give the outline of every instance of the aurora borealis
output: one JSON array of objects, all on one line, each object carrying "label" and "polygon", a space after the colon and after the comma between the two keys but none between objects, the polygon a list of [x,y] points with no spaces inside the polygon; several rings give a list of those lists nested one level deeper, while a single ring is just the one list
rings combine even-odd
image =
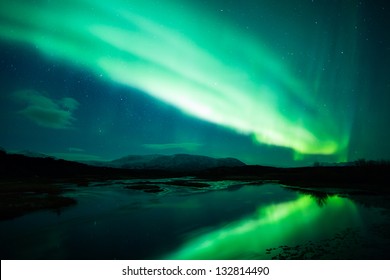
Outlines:
[{"label": "aurora borealis", "polygon": [[213,156],[234,156],[246,162],[276,165],[298,165],[317,160],[343,161],[361,158],[378,159],[390,157],[388,128],[390,79],[388,75],[390,44],[389,35],[378,32],[377,27],[388,23],[388,7],[383,0],[376,5],[368,1],[231,1],[117,0],[109,1],[85,0],[49,1],[5,0],[0,2],[0,43],[2,71],[1,124],[2,135],[0,145],[9,150],[30,150],[75,159],[111,159],[128,154],[188,152]]}]

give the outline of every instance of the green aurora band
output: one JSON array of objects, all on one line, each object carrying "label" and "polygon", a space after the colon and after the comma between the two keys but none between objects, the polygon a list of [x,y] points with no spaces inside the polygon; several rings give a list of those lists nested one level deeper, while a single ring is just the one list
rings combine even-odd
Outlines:
[{"label": "green aurora band", "polygon": [[[187,241],[176,251],[165,257],[168,259],[207,259],[262,259],[268,256],[263,254],[267,248],[277,247],[282,244],[295,245],[306,242],[308,240],[322,239],[333,236],[337,231],[337,227],[341,229],[349,227],[359,226],[361,222],[358,211],[355,204],[348,199],[335,196],[328,198],[325,205],[319,206],[314,199],[308,195],[303,195],[295,200],[287,202],[260,207],[254,215],[236,221],[208,233],[202,234]],[[332,226],[326,225],[328,221]],[[321,232],[321,236],[318,236],[318,232]]]},{"label": "green aurora band", "polygon": [[308,85],[293,74],[288,65],[261,43],[260,39],[225,22],[221,26],[221,20],[218,16],[194,6],[191,2],[167,0],[161,1],[142,0],[122,1],[75,0],[55,1],[2,0],[0,4],[0,40],[23,43],[34,47],[48,57],[79,67],[88,69],[97,75],[142,91],[179,109],[189,115],[251,136],[260,143],[293,149],[296,155],[315,154],[345,156],[349,140],[349,127],[317,107],[315,86]]}]

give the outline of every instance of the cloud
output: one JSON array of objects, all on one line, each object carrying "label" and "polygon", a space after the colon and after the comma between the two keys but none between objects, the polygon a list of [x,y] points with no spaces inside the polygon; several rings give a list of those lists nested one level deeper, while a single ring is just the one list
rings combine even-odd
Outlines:
[{"label": "cloud", "polygon": [[70,147],[68,149],[69,152],[77,153],[81,153],[85,152],[85,150],[80,148]]},{"label": "cloud", "polygon": [[198,148],[202,146],[202,144],[197,143],[193,143],[189,142],[191,143],[175,143],[155,144],[143,144],[142,146],[149,149],[160,150],[177,149],[181,149],[191,151],[197,150]]},{"label": "cloud", "polygon": [[44,95],[43,93],[33,90],[22,90],[14,93],[14,97],[18,100],[27,104],[27,107],[17,112],[32,121],[36,124],[40,126],[56,129],[67,129],[71,128],[73,123],[76,119],[74,118],[73,113],[79,106],[79,102],[73,98],[67,97],[56,100]]},{"label": "cloud", "polygon": [[61,103],[63,107],[67,109],[72,110],[72,111],[78,108],[79,106],[79,104],[75,99],[67,97],[65,98],[64,98],[60,100],[60,105]]}]

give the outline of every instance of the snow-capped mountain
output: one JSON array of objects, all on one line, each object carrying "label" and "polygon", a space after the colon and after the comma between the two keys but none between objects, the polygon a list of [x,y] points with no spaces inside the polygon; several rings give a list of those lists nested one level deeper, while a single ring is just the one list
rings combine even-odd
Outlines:
[{"label": "snow-capped mountain", "polygon": [[215,158],[204,156],[184,154],[166,155],[157,155],[131,155],[107,162],[95,162],[92,164],[117,168],[138,169],[155,169],[166,170],[189,171],[195,171],[218,167],[228,167],[243,166],[246,164],[234,158]]}]

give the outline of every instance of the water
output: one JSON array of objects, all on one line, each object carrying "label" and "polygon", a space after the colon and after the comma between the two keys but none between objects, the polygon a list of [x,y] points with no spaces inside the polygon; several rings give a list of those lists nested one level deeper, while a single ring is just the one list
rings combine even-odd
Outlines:
[{"label": "water", "polygon": [[[349,199],[337,196],[321,199],[284,188],[276,184],[249,184],[231,181],[209,182],[210,188],[189,187],[169,185],[171,179],[155,180],[154,184],[161,188],[162,192],[152,193],[124,188],[135,181],[115,181],[91,184],[87,187],[68,186],[74,189],[66,195],[77,199],[78,204],[64,209],[60,212],[44,211],[33,213],[15,219],[0,222],[0,246],[2,259],[268,259],[280,253],[277,248],[289,250],[300,244],[319,244],[325,240],[333,246],[337,236],[346,232],[359,231],[360,236],[367,234],[367,226],[375,221],[383,222],[386,218],[380,214],[381,209],[363,207]],[[351,244],[351,234],[344,234],[344,238]]]}]

